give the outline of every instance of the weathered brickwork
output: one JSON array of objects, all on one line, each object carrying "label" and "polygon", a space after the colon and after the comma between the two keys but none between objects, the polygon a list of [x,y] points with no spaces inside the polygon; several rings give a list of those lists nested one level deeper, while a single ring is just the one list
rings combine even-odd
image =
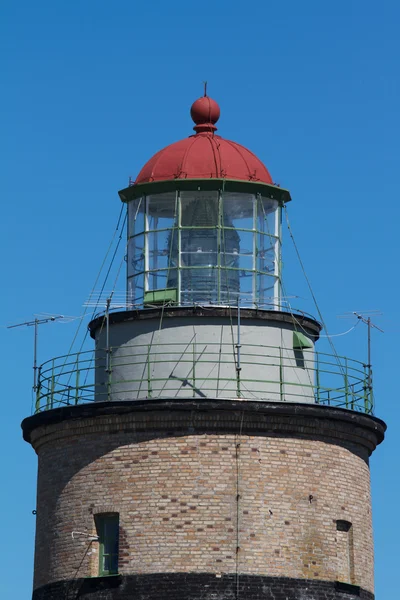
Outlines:
[{"label": "weathered brickwork", "polygon": [[132,575],[109,578],[83,579],[57,582],[43,587],[35,591],[33,600],[74,600],[78,598],[85,600],[148,600],[172,598],[176,600],[319,600],[373,600],[374,596],[368,591],[349,586],[340,586],[335,583],[318,580],[309,580],[242,575],[238,578],[234,575],[219,575],[196,573],[173,573],[161,574],[156,573],[149,575]]},{"label": "weathered brickwork", "polygon": [[[237,412],[208,411],[208,424],[198,426],[197,411],[186,411],[184,417],[171,406],[162,416],[149,412],[146,428],[134,411],[114,414],[110,408],[106,415],[66,419],[36,427],[29,435],[39,457],[35,570],[34,588],[41,588],[52,582],[97,576],[99,544],[85,536],[95,534],[94,514],[104,512],[120,512],[120,575],[161,573],[212,574],[217,582],[235,573],[273,578],[333,582],[324,591],[303,596],[305,600],[338,598],[332,586],[343,570],[342,543],[338,540],[337,521],[344,520],[352,523],[352,583],[373,592],[373,554],[367,445],[373,445],[371,432],[357,422],[345,425],[337,419],[333,429],[326,411],[320,418],[295,416],[297,431],[294,422],[258,416],[259,430],[249,434],[246,418]],[[258,591],[247,597],[280,599],[280,595],[263,595]],[[281,598],[299,598],[284,591]],[[165,416],[169,423],[160,428],[160,422]],[[37,599],[54,597],[37,595]],[[192,597],[182,592],[181,598]]]}]

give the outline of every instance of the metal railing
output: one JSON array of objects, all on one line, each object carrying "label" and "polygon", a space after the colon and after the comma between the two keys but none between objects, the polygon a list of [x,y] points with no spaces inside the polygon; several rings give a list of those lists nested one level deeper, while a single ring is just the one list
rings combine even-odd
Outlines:
[{"label": "metal railing", "polygon": [[279,347],[241,344],[240,369],[237,368],[237,351],[231,344],[201,343],[191,342],[187,344],[180,343],[122,346],[117,348],[101,349],[58,357],[44,363],[39,369],[35,413],[63,406],[70,406],[97,401],[138,400],[154,398],[238,398],[251,401],[307,402],[344,408],[369,414],[373,414],[373,396],[371,374],[365,364],[355,360],[307,350],[301,351]]}]

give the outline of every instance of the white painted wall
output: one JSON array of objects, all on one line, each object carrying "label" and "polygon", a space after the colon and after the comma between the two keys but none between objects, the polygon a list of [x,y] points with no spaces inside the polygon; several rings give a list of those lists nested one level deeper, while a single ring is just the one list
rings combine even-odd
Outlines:
[{"label": "white painted wall", "polygon": [[[96,349],[96,400],[130,400],[150,398],[238,398],[237,374],[234,356],[237,342],[237,318],[209,316],[211,318],[188,316],[163,318],[161,330],[159,319],[134,320],[110,324],[111,367],[110,386],[106,385],[108,378],[105,372],[105,329],[97,332]],[[243,319],[241,326],[241,350],[240,397],[250,401],[261,400],[314,403],[314,348],[306,349],[302,352],[293,350],[293,325],[273,320]]]}]

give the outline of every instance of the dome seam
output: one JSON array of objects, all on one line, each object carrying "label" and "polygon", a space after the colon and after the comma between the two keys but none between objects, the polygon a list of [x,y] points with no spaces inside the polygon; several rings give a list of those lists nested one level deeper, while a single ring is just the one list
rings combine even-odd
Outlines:
[{"label": "dome seam", "polygon": [[248,163],[245,158],[242,154],[237,147],[237,144],[228,140],[225,140],[229,145],[231,147],[237,152],[245,164],[249,175],[249,180],[253,179],[252,178],[251,175],[251,171]]},{"label": "dome seam", "polygon": [[[236,151],[238,146],[239,147],[245,151],[253,157],[262,165],[266,172],[270,180],[268,183],[272,184],[272,179],[271,175],[269,171],[262,161],[258,158],[259,157],[246,147],[241,144],[225,139],[225,141],[229,143],[232,146],[236,147]],[[249,168],[248,165],[247,161],[246,161],[243,156],[243,160],[245,161],[247,167]],[[250,173],[250,168],[249,171]]]},{"label": "dome seam", "polygon": [[[183,155],[183,157],[181,161],[180,166],[181,173],[187,171],[184,171],[184,167],[187,156],[190,150],[193,146],[197,138],[196,139],[196,135],[195,135],[185,151]],[[179,178],[179,176],[178,176],[174,178]],[[189,139],[190,141],[190,137],[186,139]]]},{"label": "dome seam", "polygon": [[217,147],[217,150],[219,158],[219,166],[215,150],[214,143],[216,146],[216,140],[215,142],[214,137],[208,136],[207,137],[212,149],[213,155],[216,171],[216,178],[220,177],[222,173],[222,162],[219,150],[219,147]]}]

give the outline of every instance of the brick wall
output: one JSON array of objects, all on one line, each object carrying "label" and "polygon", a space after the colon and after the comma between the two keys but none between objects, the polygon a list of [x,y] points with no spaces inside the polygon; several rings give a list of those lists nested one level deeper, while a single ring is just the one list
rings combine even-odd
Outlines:
[{"label": "brick wall", "polygon": [[94,515],[103,512],[120,512],[120,571],[122,575],[158,573],[212,573],[218,576],[231,573],[332,582],[343,577],[343,539],[338,538],[337,521],[342,520],[352,523],[353,583],[373,592],[373,554],[368,461],[368,454],[383,436],[383,423],[361,415],[318,407],[275,407],[270,403],[242,407],[240,402],[186,403],[183,411],[181,404],[147,405],[145,409],[133,403],[120,410],[112,405],[71,409],[28,419],[24,423],[25,437],[31,441],[39,455],[37,522],[34,588],[60,580],[71,580],[98,575],[98,543],[86,537],[95,533]]}]

